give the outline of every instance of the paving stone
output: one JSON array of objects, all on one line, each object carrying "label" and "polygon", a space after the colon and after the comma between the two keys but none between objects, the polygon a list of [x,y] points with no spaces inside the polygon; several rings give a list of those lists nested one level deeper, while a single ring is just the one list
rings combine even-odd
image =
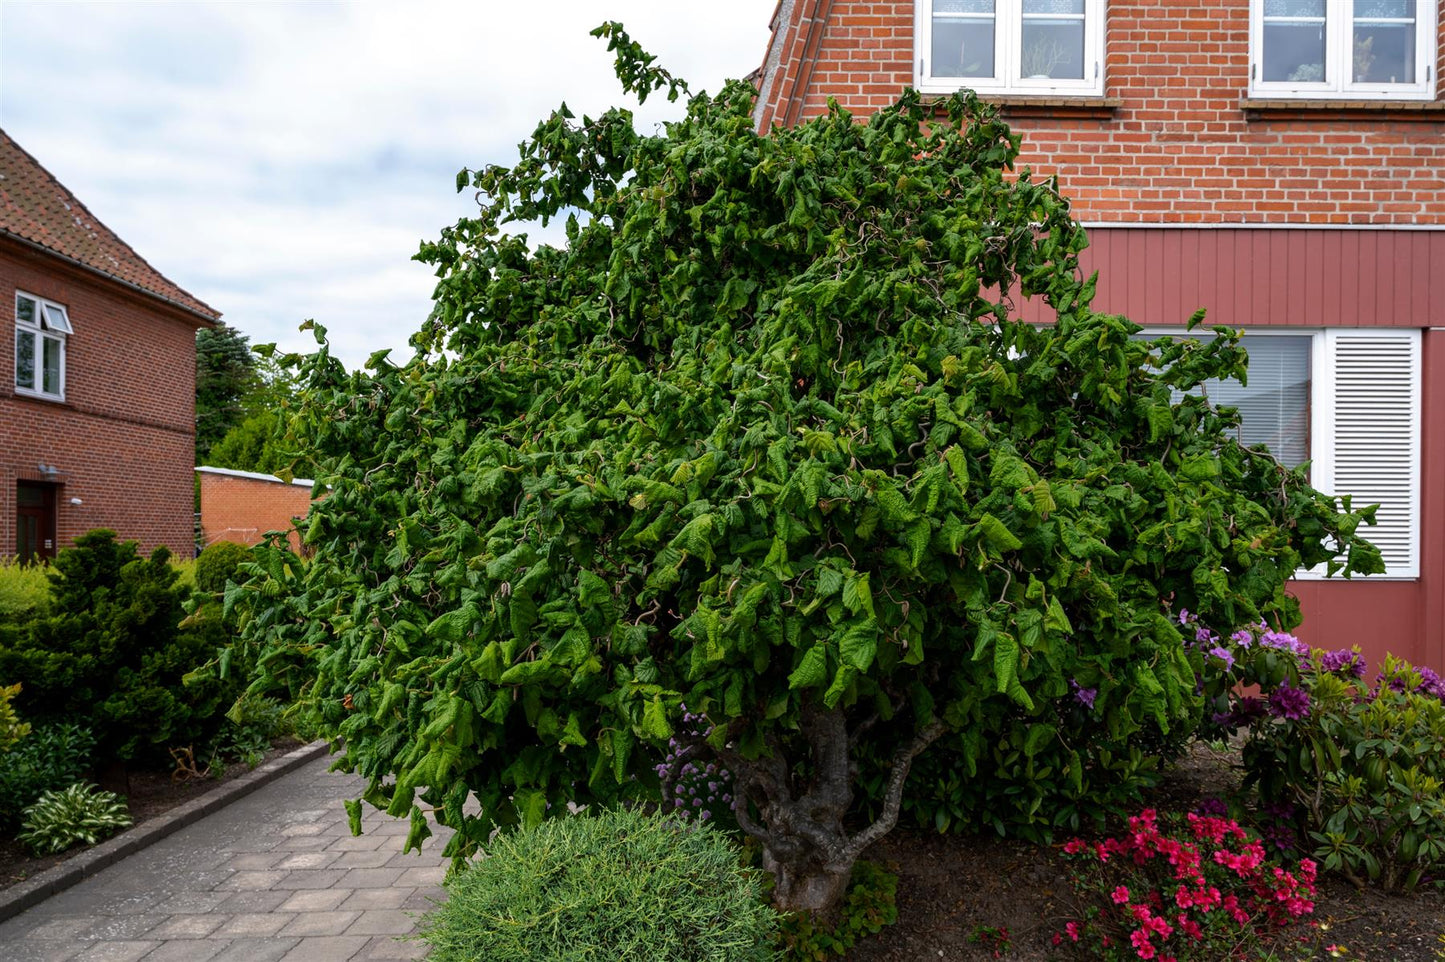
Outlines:
[{"label": "paving stone", "polygon": [[372,889],[358,889],[338,907],[344,910],[355,910],[366,911],[374,909],[400,909],[414,892],[414,889],[403,887],[388,887]]},{"label": "paving stone", "polygon": [[404,935],[414,930],[418,924],[418,920],[408,913],[394,909],[376,909],[363,912],[359,918],[344,931],[348,935]]},{"label": "paving stone", "polygon": [[158,912],[169,914],[205,912],[218,908],[231,899],[237,897],[226,892],[182,892],[164,898],[152,907]]},{"label": "paving stone", "polygon": [[404,869],[393,883],[402,886],[426,887],[433,886],[440,886],[446,878],[446,866],[420,866]]},{"label": "paving stone", "polygon": [[345,853],[321,851],[315,852],[304,852],[285,854],[276,865],[276,869],[291,871],[301,869],[321,869],[326,868],[341,858]]},{"label": "paving stone", "polygon": [[160,945],[159,941],[141,940],[124,940],[95,943],[75,957],[78,962],[135,962]]},{"label": "paving stone", "polygon": [[29,940],[50,940],[77,939],[95,924],[95,918],[84,918],[68,917],[44,920],[37,924],[26,926],[28,912],[9,924],[16,925],[18,936]]},{"label": "paving stone", "polygon": [[182,939],[200,939],[208,936],[228,920],[229,916],[219,913],[193,914],[175,915],[146,932],[148,938],[165,940]]},{"label": "paving stone", "polygon": [[390,868],[348,869],[338,883],[342,886],[358,889],[369,888],[383,888],[396,883],[403,873],[402,869]]},{"label": "paving stone", "polygon": [[290,873],[272,870],[270,871],[238,871],[216,886],[217,890],[226,891],[249,890],[262,890],[271,889],[287,878]]},{"label": "paving stone", "polygon": [[278,840],[275,844],[275,850],[287,852],[310,852],[324,850],[334,841],[326,836],[316,835],[314,836],[298,836],[288,837]]},{"label": "paving stone", "polygon": [[311,836],[323,834],[325,828],[324,824],[313,823],[311,824],[298,824],[285,826],[282,830],[282,835],[286,837],[307,836]]},{"label": "paving stone", "polygon": [[271,869],[284,857],[284,853],[266,852],[268,853],[251,853],[235,854],[222,865],[236,871],[263,871]]},{"label": "paving stone", "polygon": [[[230,914],[268,912],[276,909],[292,895],[290,891],[248,891],[232,893],[222,902],[216,906],[217,910]],[[223,895],[227,893],[217,893]]]},{"label": "paving stone", "polygon": [[238,939],[232,942],[220,953],[212,958],[211,962],[278,962],[302,940],[298,938],[267,938],[265,939]]},{"label": "paving stone", "polygon": [[226,920],[216,929],[214,934],[219,937],[246,938],[254,938],[274,936],[296,916],[292,913],[278,912],[237,914]]},{"label": "paving stone", "polygon": [[91,926],[80,934],[79,938],[83,940],[106,941],[138,939],[166,920],[167,916],[156,914],[144,914],[142,915],[116,916],[103,917],[93,921]]},{"label": "paving stone", "polygon": [[281,935],[313,936],[340,935],[359,917],[360,913],[353,911],[331,911],[327,912],[300,912],[280,931]]},{"label": "paving stone", "polygon": [[403,960],[422,959],[431,947],[420,941],[403,941],[391,936],[377,936],[357,958],[363,960]]},{"label": "paving stone", "polygon": [[5,962],[68,962],[73,959],[86,948],[85,943],[52,941],[48,940],[34,941],[24,940],[4,943]]},{"label": "paving stone", "polygon": [[359,954],[370,942],[366,937],[337,937],[333,938],[304,938],[282,958],[282,962],[347,962]]},{"label": "paving stone", "polygon": [[297,892],[280,905],[279,910],[287,912],[314,912],[327,911],[336,909],[353,894],[351,889],[331,889],[329,890],[305,891]]},{"label": "paving stone", "polygon": [[330,867],[347,869],[358,868],[378,868],[386,865],[392,860],[398,857],[395,853],[381,850],[371,851],[345,851],[340,853]]},{"label": "paving stone", "polygon": [[380,848],[386,839],[382,836],[373,834],[364,834],[360,836],[353,836],[349,835],[331,840],[327,848],[332,851],[374,851]]},{"label": "paving stone", "polygon": [[338,886],[349,871],[337,869],[320,869],[318,870],[298,870],[287,873],[284,878],[275,883],[271,887],[278,890],[324,889]]},{"label": "paving stone", "polygon": [[226,949],[229,943],[225,941],[205,940],[174,940],[163,943],[142,959],[146,962],[207,962]]}]

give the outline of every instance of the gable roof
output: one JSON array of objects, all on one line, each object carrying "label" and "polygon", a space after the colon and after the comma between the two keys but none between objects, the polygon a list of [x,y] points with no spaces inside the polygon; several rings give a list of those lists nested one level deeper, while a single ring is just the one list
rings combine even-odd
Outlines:
[{"label": "gable roof", "polygon": [[7,235],[170,303],[211,322],[221,317],[219,312],[168,280],[90,213],[83,204],[27,152],[0,129],[0,236]]}]

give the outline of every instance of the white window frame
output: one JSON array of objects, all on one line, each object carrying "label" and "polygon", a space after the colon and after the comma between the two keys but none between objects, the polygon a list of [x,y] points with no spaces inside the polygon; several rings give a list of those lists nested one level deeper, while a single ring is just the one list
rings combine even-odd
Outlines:
[{"label": "white window frame", "polygon": [[1081,79],[1027,78],[1020,76],[1023,19],[1022,0],[995,0],[994,77],[935,77],[932,73],[932,0],[915,0],[915,87],[923,93],[951,93],[967,87],[981,94],[1008,94],[1046,96],[1103,97],[1105,89],[1105,45],[1107,0],[1084,0],[1084,45],[1085,77]]},{"label": "white window frame", "polygon": [[[66,307],[60,303],[20,290],[15,291],[15,324],[13,385],[16,395],[55,401],[65,401],[67,353],[66,348],[67,339],[73,332]],[[47,341],[56,343],[59,355],[59,390],[55,392],[44,391],[44,348]],[[21,341],[28,338],[33,341],[34,374],[34,387],[27,387],[20,385],[18,367]],[[19,307],[22,298],[35,303],[34,320],[30,323],[22,319]]]},{"label": "white window frame", "polygon": [[1322,81],[1263,81],[1264,0],[1250,0],[1250,96],[1263,99],[1434,100],[1437,80],[1435,74],[1437,36],[1438,0],[1416,0],[1416,77],[1414,83],[1386,84],[1354,83],[1349,76],[1353,61],[1354,0],[1326,0],[1325,77]]},{"label": "white window frame", "polygon": [[[1414,581],[1420,577],[1421,505],[1420,478],[1421,464],[1422,340],[1419,328],[1346,328],[1252,327],[1246,331],[1247,339],[1272,336],[1310,336],[1310,427],[1308,473],[1312,487],[1333,495],[1339,461],[1336,442],[1342,425],[1338,416],[1337,397],[1338,349],[1343,341],[1372,338],[1400,341],[1410,352],[1410,382],[1407,388],[1410,417],[1408,425],[1396,429],[1406,434],[1408,473],[1408,492],[1404,509],[1408,521],[1409,539],[1404,558],[1388,566],[1384,574],[1352,576],[1369,580]],[[1175,328],[1151,327],[1139,332],[1146,337],[1201,337],[1205,334]],[[1326,580],[1324,566],[1295,572],[1296,580]],[[1371,528],[1363,525],[1357,533],[1370,541]],[[1354,499],[1358,508],[1374,502],[1362,496]]]}]

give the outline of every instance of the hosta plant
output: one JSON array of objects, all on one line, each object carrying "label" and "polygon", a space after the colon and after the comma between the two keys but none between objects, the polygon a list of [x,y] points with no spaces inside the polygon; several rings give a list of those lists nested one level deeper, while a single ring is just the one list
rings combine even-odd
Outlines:
[{"label": "hosta plant", "polygon": [[[378,354],[364,371],[346,372],[327,348],[298,359],[302,399],[287,431],[309,441],[329,492],[304,523],[314,559],[298,568],[277,547],[258,552],[251,581],[228,592],[264,672],[293,673],[344,747],[341,763],[367,778],[366,800],[425,829],[422,803],[458,829],[450,851],[465,855],[501,824],[535,824],[567,806],[658,797],[657,766],[687,707],[707,721],[681,748],[683,760],[727,769],[736,823],[760,845],[779,909],[836,915],[857,856],[896,824],[913,759],[948,732],[962,772],[1006,737],[1022,759],[1046,758],[1049,778],[1082,793],[1092,737],[1187,733],[1199,720],[1198,665],[1161,598],[1234,622],[1296,615],[1284,583],[1300,565],[1378,571],[1379,553],[1354,534],[1361,520],[1268,456],[1233,440],[1237,416],[1188,391],[1207,378],[1242,375],[1246,359],[1231,331],[1209,342],[1136,340],[1137,324],[1090,308],[1095,285],[1078,271],[1086,236],[1053,183],[1013,169],[1019,142],[987,104],[963,95],[928,104],[914,91],[862,122],[835,107],[791,130],[754,131],[752,88],[735,82],[658,129],[639,133],[625,108],[579,119],[563,106],[539,125],[514,166],[463,172],[458,180],[482,205],[418,254],[439,275],[434,308],[403,365]],[[636,95],[687,90],[609,23],[623,84]],[[558,218],[567,244],[539,246],[503,228]],[[1058,319],[1047,328],[1019,320],[1017,298],[1038,297]],[[856,772],[875,781],[872,816],[855,821]],[[1089,692],[1089,725],[1072,723],[1082,691]]]},{"label": "hosta plant", "polygon": [[33,854],[40,856],[59,853],[77,844],[93,845],[132,824],[123,797],[85,783],[75,783],[64,789],[47,792],[25,811],[22,829],[17,837]]}]

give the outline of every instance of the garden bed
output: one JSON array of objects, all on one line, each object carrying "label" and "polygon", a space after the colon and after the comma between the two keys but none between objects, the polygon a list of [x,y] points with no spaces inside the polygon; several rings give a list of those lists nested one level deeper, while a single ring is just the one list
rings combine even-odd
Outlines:
[{"label": "garden bed", "polygon": [[[1052,936],[1081,911],[1071,895],[1060,850],[994,837],[942,836],[900,828],[872,848],[867,856],[898,873],[898,923],[859,944],[848,956],[849,962],[916,962],[929,959],[1010,959],[1019,962],[1090,958],[1084,953],[1068,954],[1052,945]],[[1313,918],[1321,927],[1298,926],[1283,937],[1278,960],[1345,958],[1362,962],[1439,962],[1445,949],[1445,892],[1424,885],[1411,896],[1387,896],[1374,891],[1360,891],[1334,877],[1322,876]],[[1224,791],[1236,780],[1229,763],[1238,756],[1217,753],[1198,743],[1191,752],[1167,777],[1149,801],[1163,810],[1187,811],[1204,798]],[[1007,930],[1006,952],[998,936]]]},{"label": "garden bed", "polygon": [[[175,780],[170,771],[132,771],[128,775],[127,807],[135,825],[140,825],[251,771],[255,766],[235,761],[218,774],[199,779]],[[24,881],[87,850],[86,846],[77,846],[57,855],[39,858],[31,857],[20,843],[12,839],[0,839],[0,890]],[[260,762],[268,762],[301,746],[304,742],[288,736],[276,740]],[[121,786],[106,786],[117,789]]]}]

